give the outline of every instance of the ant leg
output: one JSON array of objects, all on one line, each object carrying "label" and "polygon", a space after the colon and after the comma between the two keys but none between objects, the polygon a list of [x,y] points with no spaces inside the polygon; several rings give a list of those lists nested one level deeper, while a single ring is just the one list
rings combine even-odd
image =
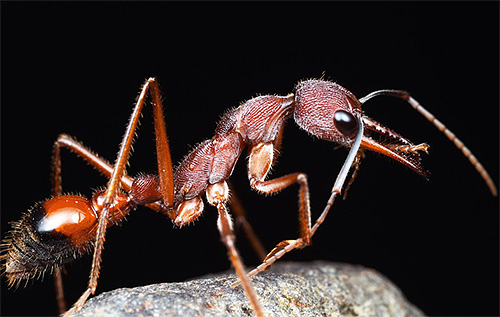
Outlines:
[{"label": "ant leg", "polygon": [[[172,208],[174,203],[174,194],[173,171],[171,157],[165,123],[159,85],[156,78],[149,78],[145,85],[149,85],[150,89],[151,101],[153,108],[157,158],[158,174],[160,182],[160,189],[163,202],[167,208]],[[167,214],[171,219],[175,219],[176,215]]]},{"label": "ant leg", "polygon": [[[70,136],[65,134],[60,134],[55,142],[53,147],[52,170],[52,193],[54,196],[58,196],[62,194],[61,162],[60,151],[61,147],[69,149],[73,153],[84,160],[89,164],[95,168],[102,174],[110,179],[113,168],[107,161],[95,154],[90,150]],[[132,185],[133,179],[126,175],[123,175],[120,186],[128,191]]]},{"label": "ant leg", "polygon": [[[266,270],[278,259],[288,252],[309,245],[313,234],[311,227],[311,217],[309,199],[309,190],[307,182],[307,176],[302,173],[295,173],[287,175],[271,180],[263,181],[272,164],[274,147],[272,143],[261,143],[254,146],[251,150],[248,166],[250,182],[251,187],[262,193],[274,193],[279,191],[296,183],[300,184],[299,193],[299,211],[300,237],[295,240],[284,240],[277,244],[265,258],[261,264],[247,274],[251,277],[262,271]],[[242,282],[237,282],[232,284],[233,287],[238,285]]]},{"label": "ant leg", "polygon": [[235,238],[233,230],[233,223],[227,211],[226,204],[228,199],[229,191],[227,183],[224,181],[220,182],[209,186],[206,191],[208,203],[217,207],[219,213],[219,217],[217,223],[218,229],[220,233],[222,241],[227,248],[230,260],[235,269],[247,296],[257,316],[264,316],[262,309],[252,284],[248,277],[244,266],[238,251],[235,245]]},{"label": "ant leg", "polygon": [[59,314],[63,314],[66,310],[67,308],[65,299],[64,294],[63,284],[62,277],[62,267],[56,267],[54,270],[54,284],[56,292],[56,298],[58,306],[58,310]]},{"label": "ant leg", "polygon": [[[69,136],[64,134],[60,134],[55,142],[53,146],[52,165],[52,196],[58,196],[62,195],[62,183],[61,168],[62,162],[60,152],[61,147],[64,147],[70,150],[78,156],[82,158],[98,170],[104,175],[109,178],[113,169],[111,165],[78,142]],[[62,272],[61,268],[57,267],[54,273],[54,281],[59,313],[62,314],[66,311],[66,305],[62,277]],[[125,174],[122,178],[121,186],[129,190],[133,180]]]},{"label": "ant leg", "polygon": [[274,163],[274,153],[275,145],[267,144],[253,146],[249,159],[249,170],[250,186],[260,192],[269,194],[278,192],[296,183],[300,184],[299,191],[299,213],[300,247],[311,244],[311,217],[309,195],[309,189],[307,179],[307,175],[303,173],[292,173],[275,179],[264,181],[267,173],[272,165],[268,163]]},{"label": "ant leg", "polygon": [[[54,144],[52,163],[52,193],[54,196],[58,196],[62,195],[61,159],[60,152],[60,148],[67,148],[95,168],[102,174],[108,178],[112,175],[113,167],[107,161],[93,153],[93,152],[71,137],[65,134],[60,134]],[[64,294],[61,268],[56,268],[54,272],[54,280],[59,313],[62,314],[66,311],[66,304]],[[133,182],[132,178],[125,174],[122,177],[120,186],[127,191],[130,191]],[[156,202],[145,205],[148,207],[156,211],[162,211],[162,207],[160,203]]]},{"label": "ant leg", "polygon": [[264,259],[265,261],[276,252],[280,249],[291,243],[296,243],[297,247],[305,247],[311,243],[311,217],[309,195],[309,189],[307,181],[307,175],[303,173],[293,173],[274,179],[266,181],[265,180],[267,174],[276,161],[281,145],[284,125],[281,125],[277,135],[272,143],[262,143],[254,145],[251,149],[248,164],[248,173],[251,187],[263,193],[269,194],[278,192],[296,183],[300,184],[299,191],[299,219],[300,239],[296,240],[285,240],[278,244]]},{"label": "ant leg", "polygon": [[[61,169],[60,148],[63,147],[68,149],[79,157],[83,159],[102,174],[109,179],[111,176],[113,170],[113,166],[87,148],[82,144],[66,134],[60,134],[54,144],[52,176],[53,191],[53,195],[57,196],[62,193],[61,184]],[[125,191],[130,191],[134,179],[125,174],[122,177],[120,185]],[[159,202],[146,204],[147,207],[158,212],[163,211],[163,208]]]},{"label": "ant leg", "polygon": [[293,173],[278,178],[265,181],[264,180],[274,161],[275,144],[271,143],[260,143],[253,146],[250,152],[248,164],[248,170],[250,186],[259,192],[269,194],[278,192],[296,183],[300,184],[299,193],[299,216],[300,238],[293,240],[285,240],[281,242],[268,254],[264,260],[265,263],[269,263],[269,261],[277,252],[292,245],[294,249],[306,246],[310,244],[312,235],[311,226],[311,218],[309,198],[309,190],[307,180],[307,176],[303,173]]},{"label": "ant leg", "polygon": [[[62,195],[61,163],[60,150],[58,139],[54,144],[53,148],[52,163],[52,196],[58,196]],[[56,267],[54,270],[54,284],[58,309],[59,314],[63,314],[67,309],[64,293],[64,289],[62,277],[62,267]]]},{"label": "ant leg", "polygon": [[364,152],[362,149],[360,149],[357,154],[353,163],[353,167],[354,169],[349,181],[346,186],[344,190],[344,194],[342,198],[344,200],[346,199],[348,191],[358,174],[361,162],[361,159],[365,157]]},{"label": "ant leg", "polygon": [[481,176],[488,187],[493,196],[497,196],[497,189],[493,181],[488,173],[481,163],[478,160],[459,138],[431,113],[427,110],[407,92],[400,90],[380,90],[371,93],[364,97],[358,100],[363,104],[370,99],[377,96],[389,96],[398,98],[406,101],[417,111],[435,126],[439,131],[443,132],[448,139],[453,142],[456,146],[470,162]]},{"label": "ant leg", "polygon": [[[358,122],[358,132],[345,161],[337,177],[331,192],[331,195],[323,211],[316,221],[314,225],[309,232],[309,239],[313,236],[319,227],[324,221],[330,210],[334,202],[337,195],[340,194],[343,186],[351,168],[358,154],[360,147],[364,129],[363,123],[359,114],[357,118]],[[253,270],[248,273],[248,276],[251,277],[261,272],[266,270],[277,260],[289,252],[295,249],[300,248],[306,245],[306,241],[303,241],[303,236],[295,240],[285,240],[281,242],[271,251],[263,262]],[[238,285],[238,283],[234,283],[232,286]],[[305,187],[307,188],[307,182]]]},{"label": "ant leg", "polygon": [[261,242],[255,233],[252,227],[248,222],[246,218],[246,214],[244,208],[235,192],[231,182],[227,181],[229,189],[232,194],[229,200],[230,209],[232,210],[235,217],[235,222],[237,229],[240,225],[244,232],[246,237],[260,261],[263,261],[267,253]]},{"label": "ant leg", "polygon": [[165,124],[163,118],[163,112],[161,108],[161,99],[158,84],[155,78],[149,78],[144,85],[139,96],[126,129],[115,164],[110,177],[104,196],[102,209],[97,227],[91,271],[87,289],[76,302],[71,309],[67,311],[65,315],[68,316],[81,309],[90,295],[95,293],[100,270],[102,252],[108,220],[109,206],[113,205],[121,183],[122,178],[125,174],[125,170],[131,149],[135,133],[145,101],[147,92],[150,91],[152,102],[154,116],[159,173],[160,185],[163,201],[168,207],[173,204],[173,175],[166,133]]},{"label": "ant leg", "polygon": [[158,170],[163,201],[168,206],[173,206],[173,172],[164,119],[159,86],[155,78],[149,78],[143,86],[125,132],[114,168],[105,194],[104,205],[111,204],[118,190],[121,178],[125,173],[125,169],[131,149],[136,129],[140,118],[140,114],[143,108],[147,92],[151,95],[151,102],[153,109],[156,143]]}]

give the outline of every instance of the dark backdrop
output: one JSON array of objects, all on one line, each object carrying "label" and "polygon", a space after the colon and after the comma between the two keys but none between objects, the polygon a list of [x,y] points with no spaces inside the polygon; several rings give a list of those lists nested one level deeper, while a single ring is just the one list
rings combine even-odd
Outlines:
[{"label": "dark backdrop", "polygon": [[[345,86],[359,97],[381,88],[406,89],[464,140],[492,175],[497,185],[499,157],[498,3],[282,3],[2,3],[1,216],[3,237],[10,221],[17,220],[25,209],[50,195],[50,160],[52,143],[61,131],[72,135],[112,162],[141,83],[149,76],[157,76],[161,84],[173,160],[178,162],[194,144],[212,136],[218,118],[225,110],[261,93],[288,94],[301,79],[324,77]],[[365,113],[418,143],[427,142],[432,146],[423,163],[432,173],[429,182],[404,167],[374,154],[368,154],[346,200],[337,202],[309,248],[289,254],[283,261],[329,260],[363,265],[380,271],[400,287],[409,300],[429,315],[498,315],[498,199],[491,196],[479,176],[454,145],[404,102],[382,97],[365,105]],[[208,207],[195,225],[176,230],[167,218],[142,207],[131,214],[122,226],[108,230],[98,292],[161,282],[180,281],[231,267],[216,228],[216,209]],[[347,152],[329,143],[312,139],[290,120],[285,129],[282,152],[273,176],[301,170],[309,175],[313,216],[318,217]],[[272,197],[261,197],[249,189],[244,157],[237,165],[232,180],[249,214],[250,221],[268,249],[281,240],[297,237],[297,186]],[[56,314],[51,277],[14,292],[7,290],[2,278],[1,315]],[[66,151],[63,156],[64,191],[88,195],[106,184],[106,179]],[[132,174],[155,171],[151,110],[146,108],[128,171]],[[85,288],[90,267],[90,256],[69,267],[65,282],[68,300],[72,304]],[[241,236],[239,246],[248,268],[259,263]]]}]

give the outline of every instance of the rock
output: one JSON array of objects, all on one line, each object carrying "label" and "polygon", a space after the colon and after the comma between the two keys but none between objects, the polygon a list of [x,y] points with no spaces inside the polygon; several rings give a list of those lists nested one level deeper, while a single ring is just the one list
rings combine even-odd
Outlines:
[{"label": "rock", "polygon": [[[266,314],[272,316],[423,316],[422,312],[406,300],[400,290],[385,277],[374,270],[352,265],[319,261],[307,263],[275,263],[270,271],[261,273],[251,279]],[[254,315],[250,304],[241,286],[233,288],[231,284],[239,279],[234,273],[222,273],[220,274],[180,283],[165,283],[133,288],[124,288],[105,293],[90,299],[76,316],[225,316],[249,316]]]}]

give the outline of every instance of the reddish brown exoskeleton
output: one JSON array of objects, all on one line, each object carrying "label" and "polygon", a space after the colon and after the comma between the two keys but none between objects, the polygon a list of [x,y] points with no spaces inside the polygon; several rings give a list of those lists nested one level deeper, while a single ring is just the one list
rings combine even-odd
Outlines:
[{"label": "reddish brown exoskeleton", "polygon": [[[299,83],[292,94],[285,96],[265,95],[254,98],[225,113],[218,124],[213,137],[199,144],[173,172],[158,83],[155,78],[149,78],[143,87],[133,112],[123,139],[116,163],[113,167],[67,135],[60,135],[55,143],[53,161],[53,198],[37,204],[16,223],[3,245],[3,270],[11,286],[47,271],[55,271],[60,309],[64,311],[60,267],[75,258],[93,250],[94,254],[88,288],[66,315],[70,315],[81,308],[91,294],[96,290],[106,229],[122,220],[136,206],[143,205],[165,214],[178,226],[186,225],[199,217],[205,207],[201,196],[206,195],[208,203],[216,207],[219,214],[217,225],[223,242],[227,248],[231,262],[235,268],[244,289],[256,314],[260,316],[265,315],[249,277],[267,268],[275,261],[289,251],[309,245],[312,237],[325,219],[336,197],[343,189],[346,178],[353,167],[351,182],[357,172],[364,149],[387,155],[425,177],[429,174],[422,166],[419,151],[427,151],[428,145],[424,143],[416,145],[399,134],[364,115],[360,106],[375,96],[386,95],[405,100],[439,129],[460,149],[482,176],[493,195],[497,194],[496,187],[484,168],[460,140],[430,113],[418,104],[407,92],[395,90],[380,90],[358,99],[348,90],[335,83],[321,80],[307,80]],[[280,242],[265,258],[262,264],[247,274],[235,245],[232,221],[227,208],[229,190],[227,181],[244,148],[248,149],[248,176],[251,187],[261,193],[274,193],[294,184],[299,184],[299,216],[300,238]],[[324,140],[332,141],[350,150],[333,186],[331,195],[321,215],[312,224],[307,177],[305,173],[294,173],[268,180],[266,178],[279,153],[285,121],[292,117],[299,126],[310,134]],[[153,106],[157,156],[158,175],[142,175],[133,179],[126,175],[125,170],[139,118],[148,92]],[[110,178],[105,190],[97,191],[90,200],[75,195],[62,195],[60,147],[68,148]]]}]

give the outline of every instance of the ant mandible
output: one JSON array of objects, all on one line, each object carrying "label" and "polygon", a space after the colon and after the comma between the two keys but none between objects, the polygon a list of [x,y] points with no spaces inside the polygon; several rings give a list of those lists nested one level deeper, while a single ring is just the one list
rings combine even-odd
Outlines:
[{"label": "ant mandible", "polygon": [[[350,170],[354,169],[348,187],[356,175],[365,149],[378,152],[399,162],[427,178],[429,174],[421,165],[420,151],[427,152],[429,146],[424,143],[416,145],[399,134],[364,115],[361,106],[373,97],[384,95],[399,98],[406,101],[440,130],[462,151],[483,178],[493,195],[497,195],[496,187],[487,172],[465,145],[449,130],[405,91],[395,90],[378,90],[358,100],[350,91],[335,83],[323,80],[306,80],[297,84],[293,93],[286,96],[266,95],[258,96],[225,113],[218,124],[213,137],[201,143],[186,156],[174,173],[170,155],[159,86],[156,78],[149,78],[142,88],[122,141],[116,162],[113,167],[69,136],[61,134],[54,144],[52,186],[53,198],[37,204],[17,221],[2,245],[3,272],[7,277],[10,286],[17,285],[23,280],[28,280],[47,271],[54,272],[60,310],[66,310],[62,293],[61,266],[84,254],[94,251],[88,287],[66,315],[79,311],[88,298],[96,290],[106,229],[122,221],[131,210],[142,204],[167,215],[176,226],[183,226],[197,219],[204,209],[203,193],[209,204],[217,208],[219,214],[217,225],[220,235],[239,278],[237,285],[241,283],[256,315],[265,315],[249,278],[268,267],[286,253],[309,245],[313,236],[326,217],[337,195],[341,193]],[[227,208],[229,190],[227,182],[237,161],[245,147],[248,147],[248,176],[251,187],[261,193],[269,194],[280,191],[294,184],[299,184],[299,218],[300,238],[279,242],[257,268],[247,274],[235,244],[232,221]],[[307,175],[299,172],[268,180],[266,178],[279,153],[285,121],[292,117],[303,130],[323,140],[334,142],[348,149],[349,153],[334,183],[330,197],[324,209],[312,226]],[[148,93],[151,98],[155,127],[158,175],[141,175],[132,180],[125,171],[138,122]],[[60,147],[69,149],[109,178],[106,189],[95,192],[90,200],[80,196],[62,195]]]}]

